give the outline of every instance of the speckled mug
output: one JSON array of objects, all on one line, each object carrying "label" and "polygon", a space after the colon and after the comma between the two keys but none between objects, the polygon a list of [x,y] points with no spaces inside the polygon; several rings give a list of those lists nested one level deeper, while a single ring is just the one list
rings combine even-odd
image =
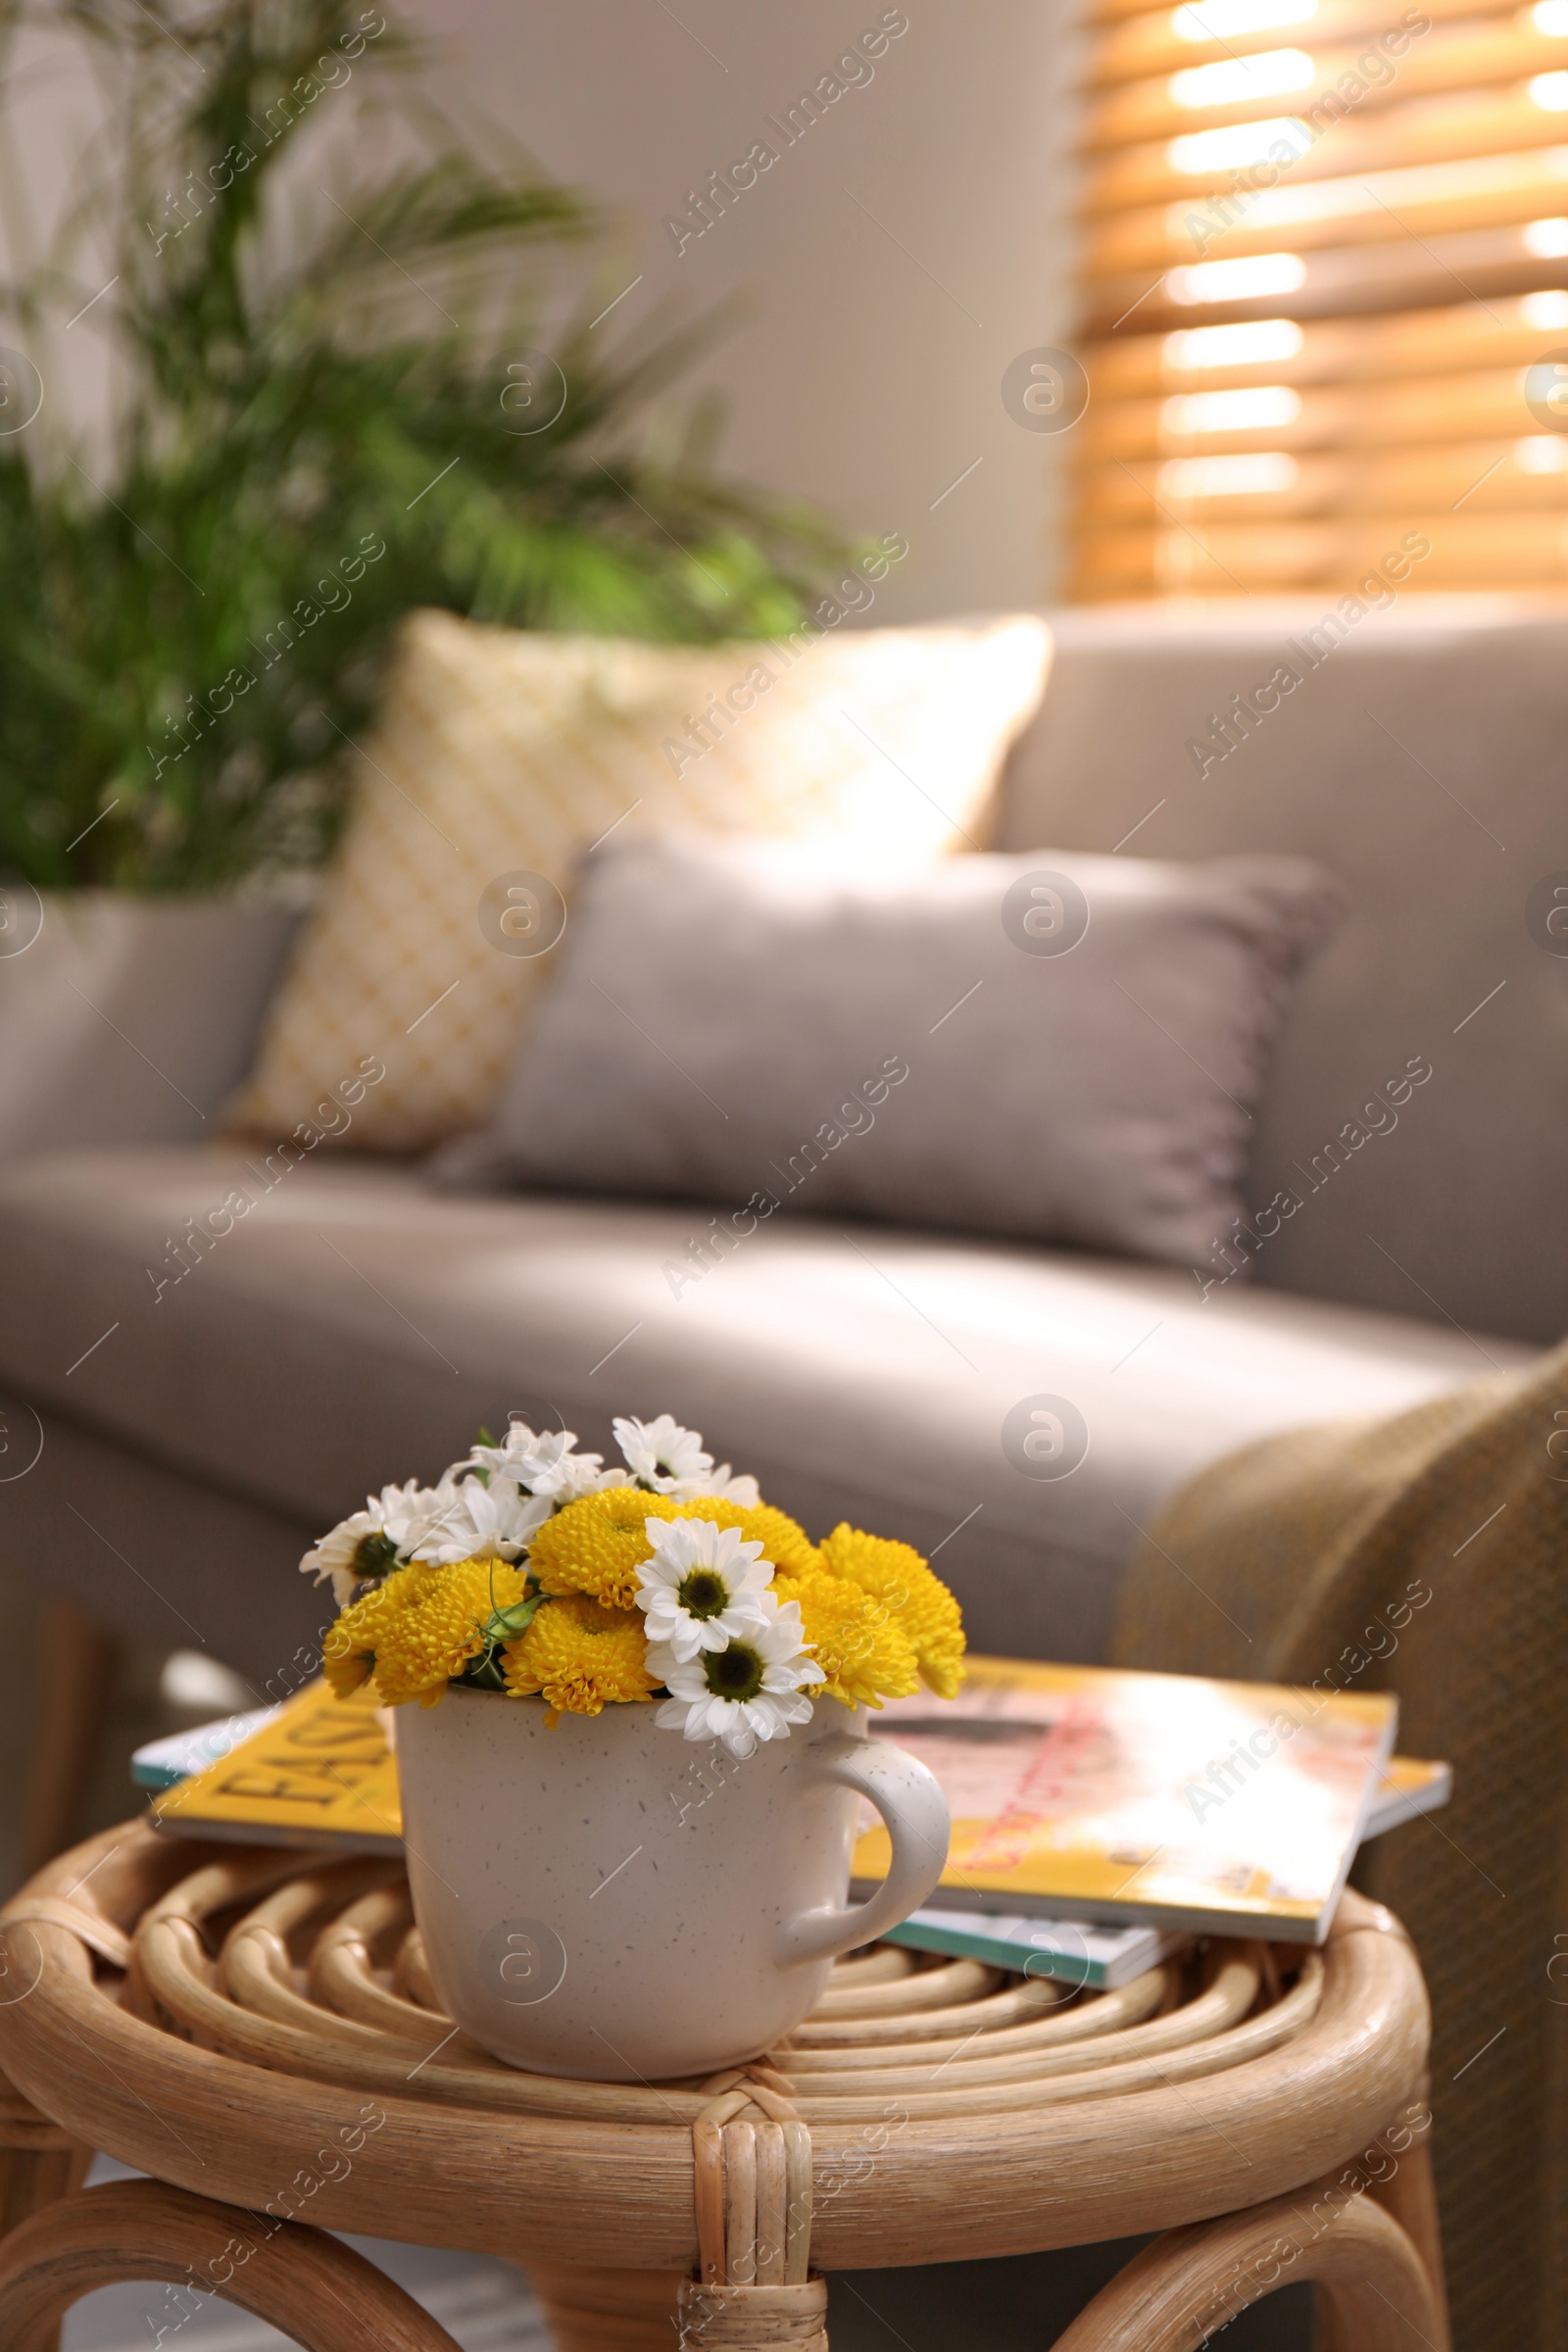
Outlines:
[{"label": "speckled mug", "polygon": [[[451,1689],[436,1709],[399,1708],[397,1737],[409,1877],[432,1978],[445,2009],[476,2041],[513,2066],[547,2074],[624,2082],[709,2073],[760,2053],[804,2020],[821,1996],[834,1957],[873,1938],[916,1909],[938,1883],[951,1824],[940,1785],[921,1763],[889,1743],[864,1738],[864,1713],[818,1701],[810,1721],[743,1761],[656,1726],[654,1704],[612,1704],[596,1717],[565,1716],[550,1730],[543,1701]],[[882,1814],[893,1847],[887,1881],[863,1905],[845,1901],[860,1797]]]}]

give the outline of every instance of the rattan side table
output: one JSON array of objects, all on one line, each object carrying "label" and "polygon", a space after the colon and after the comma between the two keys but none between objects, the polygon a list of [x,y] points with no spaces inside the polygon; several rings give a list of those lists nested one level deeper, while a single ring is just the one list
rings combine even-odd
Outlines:
[{"label": "rattan side table", "polygon": [[[1446,2352],[1447,2330],[1422,2095],[1430,2021],[1417,1961],[1393,1915],[1348,1893],[1323,1953],[1227,1941],[1101,1995],[885,1946],[840,1965],[820,2008],[786,2043],[746,2068],[700,2082],[618,2085],[520,2075],[469,2044],[439,2011],[396,1865],[164,1839],[137,1822],[61,1856],[0,1912],[0,2064],[14,2088],[0,2108],[0,2340],[9,2352],[42,2352],[70,2301],[112,2278],[165,2279],[172,2293],[215,2292],[270,2319],[313,2352],[375,2342],[401,2352],[453,2352],[449,2337],[396,2287],[322,2230],[340,2230],[503,2255],[528,2270],[563,2352],[669,2352],[677,2308],[682,2342],[718,2351],[826,2352],[826,2289],[811,2266],[864,2268],[1018,2253],[1163,2230],[1072,2325],[1057,2352],[1177,2352],[1288,2279],[1313,2279],[1344,2346],[1408,2352],[1409,2330]],[[115,2189],[77,2187],[90,2147],[153,2176]]]}]

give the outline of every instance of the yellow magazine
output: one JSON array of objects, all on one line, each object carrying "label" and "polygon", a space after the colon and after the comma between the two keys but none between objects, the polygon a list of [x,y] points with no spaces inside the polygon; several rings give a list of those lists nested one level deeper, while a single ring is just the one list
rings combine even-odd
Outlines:
[{"label": "yellow magazine", "polygon": [[[1370,1816],[1392,1754],[1398,1702],[1390,1694],[1349,1693],[977,1657],[957,1700],[940,1703],[922,1695],[887,1703],[874,1727],[924,1760],[943,1784],[954,1816],[949,1864],[931,1906],[1141,1924],[1195,1933],[1263,1933],[1279,1940],[1321,1940]],[[888,1868],[888,1837],[879,1825],[866,1828],[855,1851],[856,1884],[879,1883]]]},{"label": "yellow magazine", "polygon": [[363,1690],[339,1701],[322,1680],[308,1686],[224,1752],[226,1725],[214,1725],[182,1741],[160,1746],[220,1750],[212,1762],[153,1797],[153,1820],[162,1831],[201,1838],[362,1851],[398,1851],[401,1847],[401,1812],[396,1763],[385,1727],[385,1715]]},{"label": "yellow magazine", "polygon": [[[956,1702],[921,1695],[889,1703],[869,1724],[924,1759],[942,1782],[955,1819],[949,1866],[929,1906],[1310,1940],[1323,1933],[1360,1838],[1447,1799],[1448,1768],[1391,1756],[1397,1708],[1395,1698],[979,1657]],[[172,1835],[358,1851],[398,1851],[402,1820],[387,1716],[363,1691],[342,1702],[317,1682],[260,1723],[244,1718],[143,1750],[137,1776],[170,1781],[152,1800],[156,1824]],[[873,1826],[858,1841],[853,1874],[859,1888],[880,1881],[887,1867],[887,1834]]]}]

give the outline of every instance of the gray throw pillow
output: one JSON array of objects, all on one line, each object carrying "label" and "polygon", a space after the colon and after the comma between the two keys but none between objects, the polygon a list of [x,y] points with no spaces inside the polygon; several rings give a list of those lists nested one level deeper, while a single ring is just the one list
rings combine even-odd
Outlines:
[{"label": "gray throw pillow", "polygon": [[1204,1265],[1238,1210],[1256,1102],[1291,979],[1341,910],[1332,878],[1305,859],[1256,855],[1189,865],[1072,854],[964,855],[890,882],[848,877],[791,847],[664,839],[607,845],[586,862],[553,987],[513,1070],[489,1135],[446,1157],[446,1181],[702,1199],[756,1218],[779,1206],[1037,1239]]}]

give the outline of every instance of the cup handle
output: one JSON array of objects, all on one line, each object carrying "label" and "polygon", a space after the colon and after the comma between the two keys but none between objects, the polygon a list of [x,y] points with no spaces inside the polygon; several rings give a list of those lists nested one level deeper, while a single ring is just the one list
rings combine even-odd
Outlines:
[{"label": "cup handle", "polygon": [[814,1749],[815,1777],[850,1788],[872,1802],[887,1827],[893,1850],[887,1878],[876,1893],[862,1903],[819,1907],[794,1916],[781,1930],[776,1958],[784,1966],[831,1959],[876,1938],[919,1907],[939,1882],[946,1860],[951,1830],[950,1810],[940,1784],[924,1763],[891,1743],[844,1734]]}]

